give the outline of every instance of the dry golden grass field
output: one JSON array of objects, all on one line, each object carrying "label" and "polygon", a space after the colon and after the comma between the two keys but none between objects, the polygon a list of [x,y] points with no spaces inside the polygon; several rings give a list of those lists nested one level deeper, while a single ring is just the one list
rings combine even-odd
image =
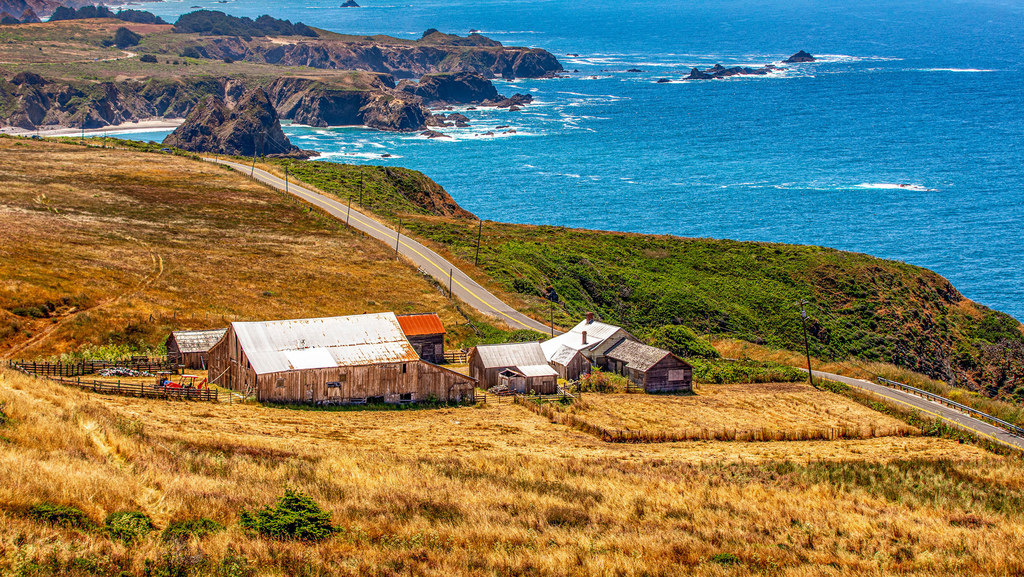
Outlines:
[{"label": "dry golden grass field", "polygon": [[227,169],[177,156],[0,138],[0,230],[0,357],[30,358],[73,351],[84,344],[152,346],[162,341],[171,329],[223,327],[226,321],[340,315],[386,311],[439,313],[455,339],[468,330],[465,316],[413,266],[398,260],[386,247],[287,196],[254,183]]},{"label": "dry golden grass field", "polygon": [[771,439],[863,438],[916,435],[918,430],[894,418],[874,411],[847,398],[798,383],[750,385],[746,384],[698,385],[693,396],[665,396],[618,394],[608,395],[594,394],[586,395],[582,401],[561,410],[598,430],[632,432],[660,440],[719,439]]},{"label": "dry golden grass field", "polygon": [[[5,371],[0,374],[0,402],[7,420],[0,430],[0,571],[14,575],[148,574],[153,575],[731,575],[959,574],[1014,575],[1024,571],[1023,464],[1019,458],[993,456],[974,446],[925,437],[805,442],[700,442],[611,445],[538,416],[519,405],[395,411],[330,411],[153,401],[95,396]],[[203,538],[169,543],[153,532],[129,548],[96,530],[61,529],[31,520],[24,511],[41,502],[76,506],[98,523],[111,512],[129,509],[148,513],[159,531],[173,521],[205,517],[228,527]],[[237,526],[240,510],[272,503],[288,486],[306,493],[322,504],[342,531],[319,544],[275,540],[247,535]]]}]

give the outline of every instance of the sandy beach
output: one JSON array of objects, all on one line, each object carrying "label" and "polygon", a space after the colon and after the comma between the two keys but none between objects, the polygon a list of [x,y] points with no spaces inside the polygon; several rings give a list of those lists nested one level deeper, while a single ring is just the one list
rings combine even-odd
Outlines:
[{"label": "sandy beach", "polygon": [[154,118],[132,122],[128,122],[116,125],[112,125],[100,128],[83,130],[76,128],[53,126],[55,127],[43,127],[37,130],[28,130],[16,127],[8,127],[0,128],[0,133],[21,136],[38,135],[42,137],[50,137],[73,136],[84,134],[88,136],[125,134],[158,130],[168,130],[175,129],[183,123],[183,119]]}]

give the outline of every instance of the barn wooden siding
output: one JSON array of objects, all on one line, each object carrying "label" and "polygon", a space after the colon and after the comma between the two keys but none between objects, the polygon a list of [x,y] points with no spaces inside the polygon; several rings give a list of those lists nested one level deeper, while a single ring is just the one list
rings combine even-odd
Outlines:
[{"label": "barn wooden siding", "polygon": [[460,402],[473,400],[475,381],[466,376],[421,360],[367,365],[295,370],[258,375],[252,368],[232,329],[210,353],[210,378],[212,383],[243,393],[254,393],[260,402],[337,403],[348,402],[353,399],[366,399],[389,403],[418,402],[433,398],[442,402]]}]

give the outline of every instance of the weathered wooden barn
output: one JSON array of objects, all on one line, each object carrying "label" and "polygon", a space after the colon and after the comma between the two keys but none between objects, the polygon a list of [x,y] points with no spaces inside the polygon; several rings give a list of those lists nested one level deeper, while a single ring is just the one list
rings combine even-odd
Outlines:
[{"label": "weathered wooden barn", "polygon": [[608,349],[623,339],[634,341],[639,341],[634,336],[620,327],[596,321],[593,313],[588,313],[586,319],[565,333],[543,342],[541,345],[544,351],[546,359],[550,362],[563,346],[580,351],[588,358],[592,366],[604,367],[606,363],[605,354]]},{"label": "weathered wooden barn", "polygon": [[631,383],[647,392],[692,392],[692,366],[668,351],[637,342],[622,339],[606,352],[607,370],[627,377]]},{"label": "weathered wooden barn", "polygon": [[590,373],[592,368],[591,361],[581,350],[563,345],[548,359],[549,365],[556,370],[560,378],[569,381],[576,381],[582,376]]},{"label": "weathered wooden barn", "polygon": [[226,329],[214,329],[212,330],[182,331],[173,331],[166,341],[167,356],[170,363],[183,366],[188,369],[199,370],[204,370],[208,368],[209,350],[220,341],[226,333]]},{"label": "weathered wooden barn", "polygon": [[259,401],[328,404],[377,402],[396,403],[424,401],[430,399],[455,402],[473,399],[475,382],[472,378],[422,360],[405,337],[397,318],[392,312],[344,317],[260,322],[233,322],[222,340],[210,351],[210,382],[236,391],[255,394]]},{"label": "weathered wooden barn", "polygon": [[[516,383],[516,392],[523,393],[552,394],[557,392],[558,373],[549,366],[539,342],[515,343],[476,346],[470,353],[469,358],[470,374],[485,390],[500,384]],[[512,371],[505,377],[502,381],[501,372]]]},{"label": "weathered wooden barn", "polygon": [[441,320],[437,314],[430,313],[426,314],[404,315],[396,316],[405,335],[421,359],[431,363],[439,364],[444,363],[444,346],[446,330]]}]

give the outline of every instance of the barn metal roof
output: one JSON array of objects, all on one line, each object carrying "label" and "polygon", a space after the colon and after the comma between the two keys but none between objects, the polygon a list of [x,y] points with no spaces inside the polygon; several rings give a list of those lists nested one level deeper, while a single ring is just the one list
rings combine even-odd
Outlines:
[{"label": "barn metal roof", "polygon": [[259,374],[263,374],[295,370],[416,361],[418,356],[407,339],[393,312],[342,317],[261,322],[236,322],[231,325],[241,346],[254,370]]},{"label": "barn metal roof", "polygon": [[520,365],[516,366],[517,370],[526,377],[541,377],[552,376],[557,377],[558,373],[549,365],[545,363],[540,365]]},{"label": "barn metal roof", "polygon": [[398,321],[406,336],[415,336],[445,334],[446,330],[438,315],[433,313],[426,314],[406,315],[401,315],[397,316]]},{"label": "barn metal roof", "polygon": [[190,331],[176,331],[172,332],[172,336],[177,344],[178,349],[180,353],[201,353],[208,352],[225,334],[227,329],[221,329]]},{"label": "barn metal roof", "polygon": [[628,368],[634,369],[643,372],[647,371],[666,357],[673,354],[668,351],[637,342],[624,340],[605,353],[609,358],[626,363]]},{"label": "barn metal roof", "polygon": [[539,342],[530,342],[528,343],[512,343],[489,345],[478,345],[476,350],[485,368],[512,367],[520,367],[534,365],[547,365],[547,360]]},{"label": "barn metal roof", "polygon": [[[578,350],[585,350],[593,348],[620,331],[627,335],[629,334],[619,327],[597,321],[588,323],[584,320],[569,331],[543,342],[542,346],[547,359],[552,360],[556,352],[563,346]],[[583,344],[582,333],[587,332],[587,344]]]}]

